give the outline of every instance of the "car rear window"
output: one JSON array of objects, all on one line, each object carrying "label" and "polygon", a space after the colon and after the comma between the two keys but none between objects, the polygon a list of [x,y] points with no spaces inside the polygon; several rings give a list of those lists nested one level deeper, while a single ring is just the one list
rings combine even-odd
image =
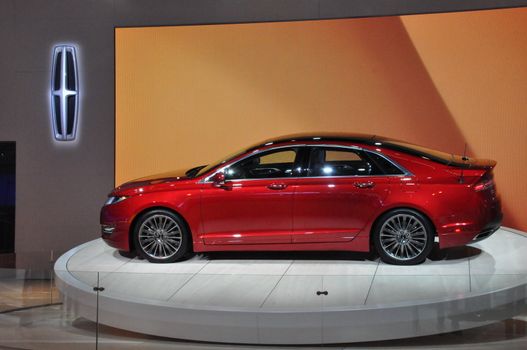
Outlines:
[{"label": "car rear window", "polygon": [[400,141],[390,140],[382,142],[382,146],[395,150],[401,151],[407,153],[417,156],[444,164],[449,165],[455,165],[459,163],[463,164],[463,160],[461,156],[439,151],[425,147],[412,144]]}]

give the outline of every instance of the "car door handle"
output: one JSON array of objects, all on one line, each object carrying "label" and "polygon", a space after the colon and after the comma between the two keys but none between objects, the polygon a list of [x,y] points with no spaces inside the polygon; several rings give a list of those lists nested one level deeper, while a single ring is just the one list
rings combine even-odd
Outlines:
[{"label": "car door handle", "polygon": [[371,181],[366,181],[368,182],[355,182],[354,185],[355,187],[360,188],[373,188],[375,185],[375,183]]},{"label": "car door handle", "polygon": [[272,190],[282,190],[288,187],[287,186],[287,185],[283,183],[271,183],[266,187]]}]

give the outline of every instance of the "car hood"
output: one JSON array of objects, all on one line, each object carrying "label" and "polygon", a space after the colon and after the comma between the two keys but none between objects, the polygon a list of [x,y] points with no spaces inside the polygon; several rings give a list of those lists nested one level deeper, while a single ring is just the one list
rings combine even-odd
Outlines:
[{"label": "car hood", "polygon": [[188,178],[185,173],[188,169],[177,169],[179,170],[175,170],[168,172],[157,174],[152,175],[144,177],[134,180],[132,181],[150,181],[163,180],[170,181],[186,179]]},{"label": "car hood", "polygon": [[180,169],[177,170],[148,176],[136,179],[125,183],[121,185],[114,189],[114,193],[135,188],[149,186],[168,182],[172,182],[184,180],[189,179],[185,174],[187,169]]}]

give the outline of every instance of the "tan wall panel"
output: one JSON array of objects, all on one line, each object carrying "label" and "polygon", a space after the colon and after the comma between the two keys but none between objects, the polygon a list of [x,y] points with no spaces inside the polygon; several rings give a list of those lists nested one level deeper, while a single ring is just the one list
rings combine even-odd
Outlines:
[{"label": "tan wall panel", "polygon": [[[463,145],[462,138],[424,68],[399,18],[392,18],[284,23],[117,29],[116,38],[117,140],[116,183],[153,173],[210,162],[233,150],[266,138],[287,133],[309,131],[345,131],[383,134],[426,144],[446,150],[460,150]],[[443,138],[434,137],[439,129],[446,131]]]},{"label": "tan wall panel", "polygon": [[495,173],[499,191],[502,195],[506,224],[527,231],[527,217],[526,213],[527,185],[525,178],[527,171],[527,9],[502,10],[403,17],[403,22],[424,64],[439,92],[449,109],[455,122],[462,131],[475,156],[492,158],[498,161]]}]

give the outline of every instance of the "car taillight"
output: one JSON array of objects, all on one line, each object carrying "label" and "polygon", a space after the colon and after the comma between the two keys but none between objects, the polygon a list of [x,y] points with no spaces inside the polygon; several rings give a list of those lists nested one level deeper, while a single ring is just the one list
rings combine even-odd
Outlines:
[{"label": "car taillight", "polygon": [[493,177],[491,173],[486,173],[474,186],[474,190],[478,192],[483,191],[487,189],[492,188],[494,185]]}]

